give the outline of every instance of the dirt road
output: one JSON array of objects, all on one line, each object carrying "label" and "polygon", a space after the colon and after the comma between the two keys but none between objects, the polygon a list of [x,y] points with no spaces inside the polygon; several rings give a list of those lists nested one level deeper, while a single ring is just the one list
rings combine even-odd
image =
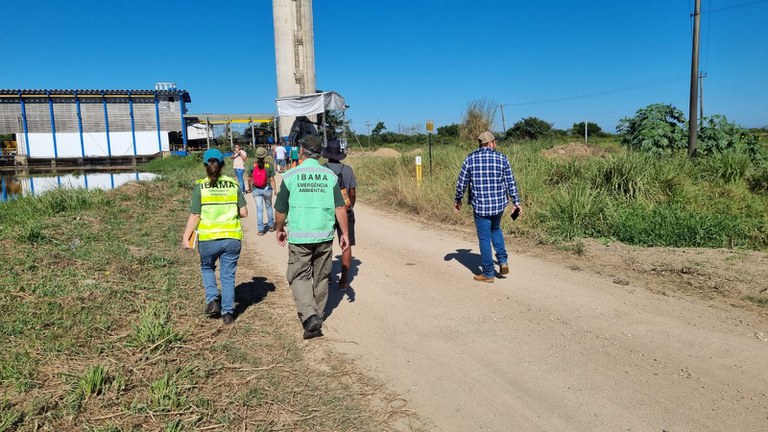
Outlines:
[{"label": "dirt road", "polygon": [[[768,322],[750,313],[697,300],[654,294],[640,286],[615,284],[610,277],[573,271],[566,266],[523,255],[508,238],[511,274],[493,284],[474,283],[470,269],[479,268],[479,252],[472,232],[432,227],[357,204],[357,233],[351,289],[342,294],[332,283],[324,337],[307,343],[329,344],[350,355],[364,367],[410,401],[410,406],[434,423],[438,431],[768,431]],[[255,209],[250,196],[251,215],[246,222],[248,247],[280,273],[284,275],[288,251],[276,244],[273,232],[259,238],[255,234]]]}]

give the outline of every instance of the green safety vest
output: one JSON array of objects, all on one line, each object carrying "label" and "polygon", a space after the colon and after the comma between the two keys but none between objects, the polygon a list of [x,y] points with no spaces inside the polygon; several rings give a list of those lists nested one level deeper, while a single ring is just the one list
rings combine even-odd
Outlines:
[{"label": "green safety vest", "polygon": [[201,184],[201,210],[200,221],[197,228],[199,241],[205,241],[228,238],[242,240],[242,230],[239,216],[238,199],[239,186],[238,182],[228,176],[221,176],[216,184],[210,184],[208,178],[197,180],[196,184]]},{"label": "green safety vest", "polygon": [[289,192],[289,198],[288,243],[301,244],[318,243],[333,240],[335,231],[335,206],[334,187],[337,182],[337,176],[329,169],[320,165],[316,159],[305,159],[303,163],[284,174],[282,180]]}]

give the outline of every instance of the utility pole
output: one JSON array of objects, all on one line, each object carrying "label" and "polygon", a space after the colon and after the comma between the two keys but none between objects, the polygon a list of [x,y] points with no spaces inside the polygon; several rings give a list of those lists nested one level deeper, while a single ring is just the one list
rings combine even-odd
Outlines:
[{"label": "utility pole", "polygon": [[505,105],[501,104],[499,106],[501,113],[502,126],[503,130],[502,132],[504,137],[505,135],[506,137],[505,115],[504,117],[504,106]]},{"label": "utility pole", "polygon": [[700,21],[700,14],[701,0],[695,0],[695,8],[693,16],[694,20],[693,31],[692,51],[691,74],[691,79],[689,101],[689,128],[688,151],[688,155],[692,158],[696,156],[697,124],[697,104],[698,82],[699,51]]},{"label": "utility pole", "polygon": [[370,149],[371,145],[371,138],[370,127],[371,125],[369,121],[366,121],[365,124],[367,128],[368,146]]},{"label": "utility pole", "polygon": [[588,144],[588,123],[586,118],[585,117],[584,124],[584,130],[585,144]]},{"label": "utility pole", "polygon": [[702,128],[703,126],[704,111],[703,108],[703,79],[707,77],[706,73],[703,72],[698,74],[699,84],[699,127]]}]

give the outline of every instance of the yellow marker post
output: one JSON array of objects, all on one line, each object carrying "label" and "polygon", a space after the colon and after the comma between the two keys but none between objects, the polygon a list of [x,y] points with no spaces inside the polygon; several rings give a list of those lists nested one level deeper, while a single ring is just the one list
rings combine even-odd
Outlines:
[{"label": "yellow marker post", "polygon": [[421,156],[416,156],[415,158],[416,172],[416,177],[417,185],[421,187],[422,181],[422,163]]}]

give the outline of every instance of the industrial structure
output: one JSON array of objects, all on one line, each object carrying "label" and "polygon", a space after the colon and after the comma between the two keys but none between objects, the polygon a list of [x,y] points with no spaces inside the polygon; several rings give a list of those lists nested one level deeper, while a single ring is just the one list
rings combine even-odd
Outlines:
[{"label": "industrial structure", "polygon": [[[312,4],[312,0],[273,0],[273,12],[277,77],[277,98],[292,96],[314,94],[316,90]],[[295,117],[286,117],[280,116],[279,131],[281,137],[288,136]]]},{"label": "industrial structure", "polygon": [[133,159],[154,155],[171,150],[171,136],[180,136],[180,145],[186,149],[187,133],[185,118],[186,106],[191,100],[188,91],[178,90],[173,83],[157,83],[155,90],[30,90],[0,89],[0,134],[15,134],[17,143],[15,162],[20,165],[26,165],[36,160],[49,161],[54,165],[59,161],[70,159],[81,165],[85,159],[94,158],[108,161],[114,158]]}]

